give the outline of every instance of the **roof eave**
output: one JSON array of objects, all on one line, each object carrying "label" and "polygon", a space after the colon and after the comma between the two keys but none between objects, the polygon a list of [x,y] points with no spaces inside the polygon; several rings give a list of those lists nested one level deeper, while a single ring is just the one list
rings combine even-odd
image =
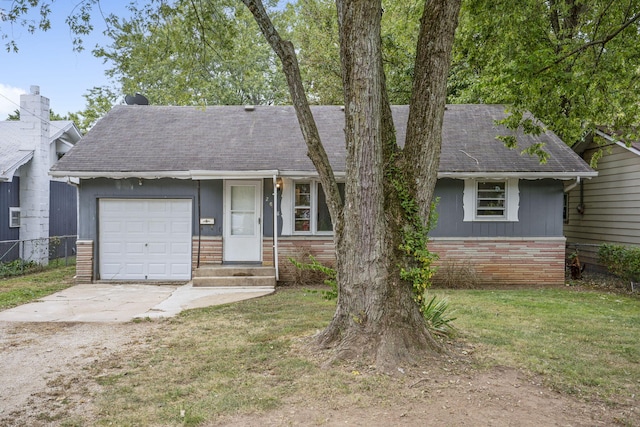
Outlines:
[{"label": "roof eave", "polygon": [[5,170],[1,171],[0,177],[0,181],[7,182],[12,181],[14,175],[17,169],[28,162],[33,158],[34,151],[25,151],[25,155]]},{"label": "roof eave", "polygon": [[569,180],[579,178],[592,178],[598,175],[597,171],[566,171],[562,172],[438,172],[438,178],[471,179],[496,179],[515,178],[531,180],[542,179],[550,179]]},{"label": "roof eave", "polygon": [[640,150],[637,149],[632,146],[628,146],[624,143],[618,140],[612,136],[606,133],[599,130],[596,130],[596,134],[604,138],[609,141],[614,143],[623,148],[639,156],[640,156]]},{"label": "roof eave", "polygon": [[102,171],[76,171],[52,170],[49,175],[59,178],[68,178],[91,179],[99,178],[120,179],[134,178],[145,179],[159,179],[164,178],[181,179],[202,180],[225,179],[256,179],[269,178],[280,173],[276,170],[236,171],[206,171],[202,170],[186,171],[116,171],[112,172]]}]

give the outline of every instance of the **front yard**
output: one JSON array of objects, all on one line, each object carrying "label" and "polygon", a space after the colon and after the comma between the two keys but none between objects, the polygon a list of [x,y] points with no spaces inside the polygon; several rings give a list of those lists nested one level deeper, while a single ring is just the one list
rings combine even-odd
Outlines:
[{"label": "front yard", "polygon": [[[496,290],[434,290],[430,293],[449,298],[459,336],[447,342],[452,354],[438,359],[427,358],[420,366],[399,366],[397,376],[382,375],[363,363],[325,367],[329,354],[313,351],[310,338],[329,322],[335,305],[302,288],[282,288],[270,296],[228,305],[187,311],[170,320],[142,322],[113,328],[113,334],[131,334],[118,339],[122,346],[101,353],[99,342],[78,347],[73,372],[60,368],[60,375],[30,403],[30,409],[0,413],[1,423],[40,425],[38,420],[49,420],[58,425],[417,425],[430,421],[435,425],[475,424],[486,425],[640,425],[640,301],[639,297],[577,286],[559,288]],[[2,357],[9,357],[12,351],[32,345],[29,353],[73,351],[66,340],[73,328],[82,328],[85,334],[89,325],[46,326],[48,349],[37,349],[37,339],[18,340],[22,330],[37,335],[43,326],[4,325],[14,344],[2,346]],[[63,270],[44,287],[66,284],[70,274]],[[101,327],[100,332],[109,341],[109,328]],[[52,344],[59,335],[60,349]]]}]

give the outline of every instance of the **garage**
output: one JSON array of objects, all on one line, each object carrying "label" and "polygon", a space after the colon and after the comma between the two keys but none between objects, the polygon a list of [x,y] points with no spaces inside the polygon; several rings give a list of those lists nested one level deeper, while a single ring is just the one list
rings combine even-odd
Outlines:
[{"label": "garage", "polygon": [[102,280],[127,280],[185,281],[191,279],[192,204],[192,199],[99,199],[99,241],[98,261],[99,267],[98,277]]}]

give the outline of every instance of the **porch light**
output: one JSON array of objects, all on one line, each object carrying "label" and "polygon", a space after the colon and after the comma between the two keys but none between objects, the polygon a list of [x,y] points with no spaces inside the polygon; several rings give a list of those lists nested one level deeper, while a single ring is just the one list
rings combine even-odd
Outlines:
[{"label": "porch light", "polygon": [[283,188],[283,182],[282,178],[278,177],[276,180],[276,187],[278,190],[282,190]]}]

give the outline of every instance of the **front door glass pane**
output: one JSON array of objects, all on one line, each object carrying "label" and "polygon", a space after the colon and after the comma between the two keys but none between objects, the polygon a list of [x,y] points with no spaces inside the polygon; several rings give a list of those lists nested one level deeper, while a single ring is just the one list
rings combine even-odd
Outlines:
[{"label": "front door glass pane", "polygon": [[231,186],[231,235],[242,236],[251,236],[255,235],[256,222],[255,217],[255,186]]}]

